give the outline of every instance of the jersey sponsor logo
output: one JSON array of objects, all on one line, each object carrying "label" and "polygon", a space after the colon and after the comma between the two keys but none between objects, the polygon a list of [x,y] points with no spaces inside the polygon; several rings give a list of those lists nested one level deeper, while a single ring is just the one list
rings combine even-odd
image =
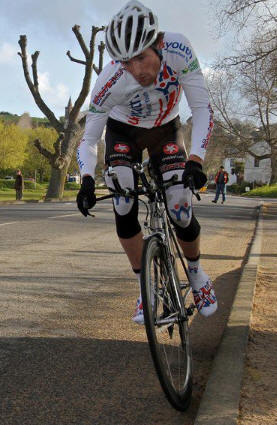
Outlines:
[{"label": "jersey sponsor logo", "polygon": [[177,54],[182,57],[187,58],[188,60],[192,59],[193,56],[191,48],[187,46],[182,43],[175,41],[173,42],[165,42],[164,44],[164,48],[167,52],[175,54]]},{"label": "jersey sponsor logo", "polygon": [[89,111],[95,113],[100,113],[101,114],[106,112],[104,111],[102,111],[95,108],[95,106],[91,105],[90,106]]},{"label": "jersey sponsor logo", "polygon": [[134,117],[130,116],[129,118],[128,116],[128,123],[135,126],[139,124],[140,120],[140,118],[138,117]]},{"label": "jersey sponsor logo", "polygon": [[99,106],[102,106],[110,95],[111,95],[111,91],[110,93],[109,91],[99,104]]},{"label": "jersey sponsor logo", "polygon": [[122,160],[118,159],[119,160],[114,160],[110,162],[110,163],[112,167],[119,166],[123,166],[131,168],[131,162],[123,159]]},{"label": "jersey sponsor logo", "polygon": [[129,103],[129,106],[131,110],[131,114],[128,117],[128,123],[135,126],[139,124],[140,120],[140,118],[146,118],[151,115],[152,109],[152,107],[150,101],[150,97],[148,93],[144,92],[142,95],[142,99],[140,94],[136,94],[131,100]]},{"label": "jersey sponsor logo", "polygon": [[182,154],[178,154],[180,155],[175,155],[164,157],[160,160],[163,162],[170,161],[172,161],[172,159],[176,159],[176,160],[180,161],[184,160],[184,155]]},{"label": "jersey sponsor logo", "polygon": [[163,94],[166,98],[167,102],[169,99],[170,91],[172,91],[172,88],[175,89],[179,87],[179,82],[177,78],[177,73],[170,67],[165,63],[161,72],[160,72],[158,77],[155,83],[156,85],[155,89],[163,93]]},{"label": "jersey sponsor logo", "polygon": [[160,126],[165,118],[168,116],[177,103],[178,103],[181,91],[181,87],[178,80],[176,72],[164,62],[163,68],[155,82],[156,87],[154,88],[158,91],[164,96],[158,100],[160,108],[159,114],[155,122],[154,126]]},{"label": "jersey sponsor logo", "polygon": [[133,125],[138,125],[139,121],[139,118],[142,117],[143,113],[142,100],[141,102],[140,96],[139,94],[135,94],[137,95],[133,97],[129,103],[129,106],[131,110],[131,113],[129,117],[128,118],[128,123],[132,124]]},{"label": "jersey sponsor logo", "polygon": [[84,137],[83,139],[81,139],[77,147],[77,162],[79,166],[79,167],[81,171],[84,166],[85,165],[83,160],[81,160],[80,155],[80,147],[81,143],[85,141]]},{"label": "jersey sponsor logo", "polygon": [[130,151],[130,147],[128,145],[119,143],[114,146],[114,150],[119,153],[128,153]]},{"label": "jersey sponsor logo", "polygon": [[163,151],[166,155],[170,155],[175,154],[179,151],[179,147],[175,144],[174,143],[170,143],[168,144],[163,147]]},{"label": "jersey sponsor logo", "polygon": [[125,160],[128,159],[130,159],[131,161],[132,157],[131,155],[127,155],[122,153],[115,153],[117,154],[113,154],[109,155],[109,159],[117,159],[121,158]]},{"label": "jersey sponsor logo", "polygon": [[101,103],[102,100],[106,100],[107,96],[107,93],[110,88],[117,83],[117,82],[123,74],[124,71],[123,68],[120,68],[107,82],[102,88],[99,93],[98,93],[94,96],[93,103],[96,105],[102,104],[103,102]]},{"label": "jersey sponsor logo", "polygon": [[191,72],[200,68],[199,61],[198,63],[197,57],[192,63],[188,65],[188,67],[183,70],[182,71],[183,74],[185,74],[189,72]]},{"label": "jersey sponsor logo", "polygon": [[167,171],[180,169],[184,169],[185,167],[185,162],[180,162],[176,163],[176,162],[172,164],[165,164],[160,167],[160,171],[163,173]]},{"label": "jersey sponsor logo", "polygon": [[208,107],[210,114],[209,118],[209,122],[208,133],[206,138],[202,140],[201,147],[203,149],[207,149],[208,144],[211,136],[214,124],[213,119],[213,111],[211,106],[209,103]]}]

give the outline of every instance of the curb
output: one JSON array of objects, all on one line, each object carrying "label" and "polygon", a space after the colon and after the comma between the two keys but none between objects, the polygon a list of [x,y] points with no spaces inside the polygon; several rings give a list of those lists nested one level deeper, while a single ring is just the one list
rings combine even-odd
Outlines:
[{"label": "curb", "polygon": [[258,268],[261,249],[263,221],[261,217],[263,208],[263,202],[259,209],[257,225],[248,261],[244,267],[239,283],[229,319],[223,334],[221,342],[215,358],[213,364],[203,397],[202,397],[194,425],[237,425],[238,418],[241,387],[244,369],[244,363],[246,354],[255,289]]}]

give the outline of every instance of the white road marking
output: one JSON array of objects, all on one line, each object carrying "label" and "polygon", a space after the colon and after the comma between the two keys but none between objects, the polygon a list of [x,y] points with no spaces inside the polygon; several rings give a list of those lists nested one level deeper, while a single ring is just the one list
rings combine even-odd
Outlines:
[{"label": "white road marking", "polygon": [[49,219],[53,219],[65,217],[76,216],[81,214],[79,213],[73,213],[75,214],[60,215],[56,216],[48,217]]},{"label": "white road marking", "polygon": [[0,224],[0,226],[3,226],[13,224],[18,223],[17,220],[16,222],[12,222],[4,223]]}]

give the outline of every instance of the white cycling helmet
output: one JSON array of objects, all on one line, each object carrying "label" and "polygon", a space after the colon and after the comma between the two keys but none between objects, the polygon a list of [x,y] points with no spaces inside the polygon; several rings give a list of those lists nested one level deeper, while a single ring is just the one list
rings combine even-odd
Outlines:
[{"label": "white cycling helmet", "polygon": [[152,44],[156,40],[158,33],[158,22],[157,18],[150,9],[146,8],[143,4],[135,0],[131,0],[113,17],[106,29],[105,37],[106,47],[109,54],[114,60],[125,61],[129,60],[133,57],[138,55]]}]

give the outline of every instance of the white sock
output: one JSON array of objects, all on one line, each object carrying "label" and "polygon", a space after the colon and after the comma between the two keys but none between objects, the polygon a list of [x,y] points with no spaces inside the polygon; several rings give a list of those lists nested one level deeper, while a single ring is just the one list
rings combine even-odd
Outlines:
[{"label": "white sock", "polygon": [[205,285],[208,280],[209,280],[209,276],[204,272],[200,264],[200,260],[199,259],[195,261],[187,260],[188,266],[188,273],[190,278],[190,282],[192,287],[194,290],[198,290]]},{"label": "white sock", "polygon": [[140,276],[141,278],[141,273],[139,272],[135,272],[135,274],[137,278],[139,286],[139,298],[141,301],[141,281]]}]

